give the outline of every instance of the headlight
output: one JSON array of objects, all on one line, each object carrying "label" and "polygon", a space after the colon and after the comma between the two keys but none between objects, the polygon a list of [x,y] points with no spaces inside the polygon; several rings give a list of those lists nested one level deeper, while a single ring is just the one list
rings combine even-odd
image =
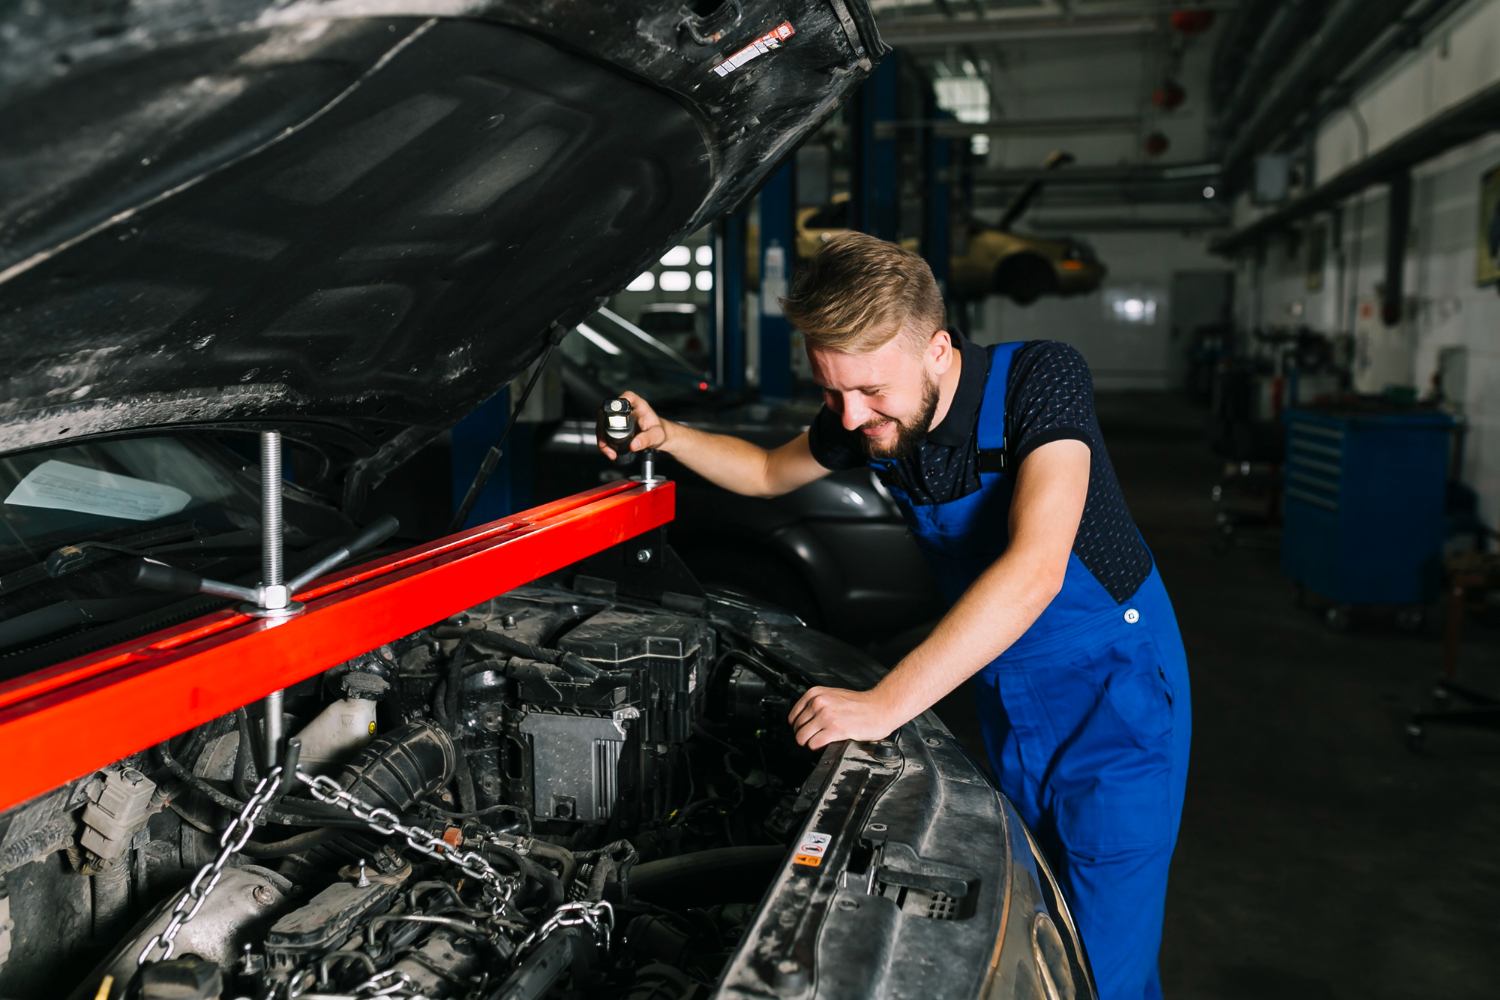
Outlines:
[{"label": "headlight", "polygon": [[1046,912],[1037,912],[1033,918],[1031,934],[1032,955],[1046,1000],[1076,1000],[1077,994],[1068,950],[1055,924]]},{"label": "headlight", "polygon": [[[995,944],[990,971],[980,995],[983,1000],[1097,1000],[1083,946],[1055,880],[1030,833],[1013,813],[1010,839],[1012,863],[1006,905],[1009,915]],[[1024,859],[1029,851],[1032,864],[1027,866]]]}]

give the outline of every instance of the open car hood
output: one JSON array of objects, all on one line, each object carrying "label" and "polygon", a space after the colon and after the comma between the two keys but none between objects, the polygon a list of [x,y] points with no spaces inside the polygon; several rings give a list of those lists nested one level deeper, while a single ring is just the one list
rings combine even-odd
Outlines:
[{"label": "open car hood", "polygon": [[0,21],[0,354],[0,450],[13,451],[90,435],[182,424],[335,425],[356,435],[355,459],[375,475],[497,390],[540,355],[550,332],[569,328],[686,234],[734,207],[864,76],[881,47],[863,3],[831,0],[788,6],[764,2],[684,5],[674,1],[616,6],[581,0],[412,0],[151,2],[124,4],[7,4]]}]

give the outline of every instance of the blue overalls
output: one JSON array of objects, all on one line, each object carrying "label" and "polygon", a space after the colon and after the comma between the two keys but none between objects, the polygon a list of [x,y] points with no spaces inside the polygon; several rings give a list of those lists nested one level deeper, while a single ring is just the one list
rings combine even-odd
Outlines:
[{"label": "blue overalls", "polygon": [[[1190,719],[1186,658],[1172,606],[1156,568],[1130,598],[1119,604],[1074,554],[1070,554],[1062,590],[1025,634],[972,679],[984,742],[1000,787],[1035,834],[1061,886],[1089,953],[1101,1000],[1138,1000],[1162,996],[1157,965],[1169,864],[1178,829],[1187,771]],[[1018,342],[994,346],[979,417],[980,489],[948,503],[915,505],[898,486],[891,487],[950,604],[1006,549],[1014,470],[983,471],[999,463],[985,459],[1004,455],[1006,382]],[[889,481],[891,461],[870,462]]]}]

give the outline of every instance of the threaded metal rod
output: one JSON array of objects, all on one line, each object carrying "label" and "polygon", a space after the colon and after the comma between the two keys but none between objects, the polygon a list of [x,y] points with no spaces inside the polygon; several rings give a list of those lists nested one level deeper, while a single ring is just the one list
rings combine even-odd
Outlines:
[{"label": "threaded metal rod", "polygon": [[[260,438],[262,522],[262,578],[261,582],[262,606],[286,607],[286,595],[280,592],[283,583],[282,456],[280,432],[262,432]],[[264,739],[267,770],[280,764],[283,735],[283,692],[279,690],[268,695],[264,702]]]},{"label": "threaded metal rod", "polygon": [[283,721],[283,709],[284,691],[278,690],[268,694],[264,700],[264,739],[266,759],[265,766],[268,771],[282,763]]},{"label": "threaded metal rod", "polygon": [[261,490],[263,529],[262,560],[262,585],[266,587],[280,586],[283,582],[282,545],[283,530],[282,519],[282,466],[281,437],[278,432],[262,432],[260,437],[261,467]]}]

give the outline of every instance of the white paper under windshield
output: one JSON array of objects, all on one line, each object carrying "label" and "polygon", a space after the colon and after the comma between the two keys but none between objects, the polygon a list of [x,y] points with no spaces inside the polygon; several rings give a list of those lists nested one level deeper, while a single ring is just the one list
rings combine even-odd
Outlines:
[{"label": "white paper under windshield", "polygon": [[173,486],[107,472],[56,460],[48,460],[32,470],[12,491],[4,503],[11,505],[52,509],[137,521],[152,520],[182,511],[192,499],[190,494]]}]

